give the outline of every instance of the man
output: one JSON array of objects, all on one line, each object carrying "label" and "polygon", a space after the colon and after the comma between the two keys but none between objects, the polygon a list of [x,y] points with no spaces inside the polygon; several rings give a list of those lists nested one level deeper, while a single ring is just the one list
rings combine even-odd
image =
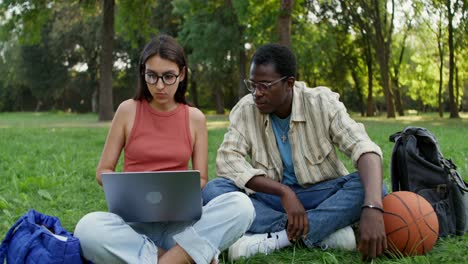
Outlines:
[{"label": "man", "polygon": [[[285,46],[269,44],[259,48],[253,56],[250,71],[250,79],[245,81],[247,89],[253,93],[241,99],[231,111],[229,127],[217,154],[217,173],[220,177],[208,183],[203,192],[204,203],[223,193],[242,190],[248,194],[256,210],[256,217],[248,232],[229,248],[229,259],[234,260],[240,257],[248,257],[257,253],[267,254],[296,242],[303,243],[308,247],[337,248],[353,250],[357,247],[351,224],[360,221],[360,240],[359,249],[364,259],[373,258],[383,253],[387,246],[382,210],[382,153],[380,148],[370,140],[363,126],[350,118],[345,107],[338,99],[339,95],[324,87],[307,88],[304,83],[296,81],[296,60],[292,52]],[[358,171],[350,174],[338,158],[334,146],[350,158]]]}]

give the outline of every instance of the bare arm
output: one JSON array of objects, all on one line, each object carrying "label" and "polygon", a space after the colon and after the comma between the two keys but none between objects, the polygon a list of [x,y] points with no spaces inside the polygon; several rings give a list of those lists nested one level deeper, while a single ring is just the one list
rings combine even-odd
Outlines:
[{"label": "bare arm", "polygon": [[[364,208],[361,214],[360,227],[360,242],[359,249],[364,259],[373,258],[382,254],[387,247],[387,244],[382,212],[378,210],[369,208]],[[365,153],[358,159],[358,169],[365,192],[364,204],[367,205],[371,204],[382,208],[382,168],[380,156],[374,153]]]},{"label": "bare arm", "polygon": [[114,171],[119,158],[126,141],[126,136],[127,132],[128,122],[133,120],[134,115],[135,111],[135,105],[136,103],[132,100],[127,100],[121,104],[117,110],[113,119],[112,124],[107,137],[100,160],[97,167],[96,172],[96,179],[98,184],[102,186],[102,181],[101,174],[105,172],[110,172]]},{"label": "bare arm", "polygon": [[258,192],[266,193],[276,195],[281,198],[282,205],[288,216],[288,224],[287,228],[288,238],[292,240],[300,239],[308,233],[309,227],[309,221],[305,209],[292,189],[285,185],[263,176],[255,176],[247,182],[246,187]]},{"label": "bare arm", "polygon": [[195,108],[190,108],[190,121],[192,133],[193,146],[192,161],[192,169],[200,171],[200,185],[202,189],[208,181],[208,135],[206,123],[206,119],[202,112]]},{"label": "bare arm", "polygon": [[361,177],[361,180],[364,186],[365,192],[365,197],[364,204],[372,204],[382,206],[382,181],[383,177],[382,172],[382,168],[380,156],[374,153],[371,152],[363,154],[359,159],[358,162],[358,170]]}]

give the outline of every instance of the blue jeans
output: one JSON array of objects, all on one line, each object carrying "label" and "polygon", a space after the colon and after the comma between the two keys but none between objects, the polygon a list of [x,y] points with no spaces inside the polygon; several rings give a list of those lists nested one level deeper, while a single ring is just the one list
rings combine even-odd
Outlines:
[{"label": "blue jeans", "polygon": [[[313,247],[319,242],[337,230],[350,225],[358,221],[361,213],[361,209],[364,199],[364,190],[359,176],[356,172],[342,177],[318,183],[307,187],[303,187],[296,185],[290,186],[297,196],[305,208],[309,221],[309,231],[306,237],[303,241],[309,247]],[[252,233],[263,233],[280,231],[286,229],[287,216],[281,203],[280,197],[264,193],[257,192],[249,196],[255,208],[256,216],[248,231]],[[243,191],[230,180],[225,178],[217,178],[207,183],[201,194],[205,204],[221,194],[236,191]],[[385,183],[383,186],[383,194],[387,193]]]},{"label": "blue jeans", "polygon": [[196,263],[209,263],[213,260],[218,258],[220,251],[226,249],[244,234],[252,222],[255,216],[255,211],[250,201],[244,193],[235,192],[219,196],[203,206],[201,219],[193,222],[132,223],[127,223],[118,215],[106,212],[96,212],[85,215],[78,223],[73,234],[79,238],[82,251],[85,258],[95,263],[157,263],[157,254],[158,248],[168,250],[178,244],[189,254]]}]

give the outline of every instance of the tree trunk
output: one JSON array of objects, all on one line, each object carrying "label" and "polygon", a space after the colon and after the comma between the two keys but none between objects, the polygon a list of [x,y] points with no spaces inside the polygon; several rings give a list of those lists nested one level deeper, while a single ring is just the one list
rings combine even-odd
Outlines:
[{"label": "tree trunk", "polygon": [[280,7],[278,22],[279,40],[279,44],[289,46],[291,46],[291,17],[293,4],[294,0],[281,0]]},{"label": "tree trunk", "polygon": [[395,116],[395,112],[393,96],[392,90],[390,88],[389,73],[388,60],[385,59],[387,51],[386,52],[384,48],[382,51],[383,46],[377,49],[378,56],[377,54],[377,57],[379,62],[380,68],[381,80],[384,94],[386,101],[387,113],[387,117],[390,118],[394,118]]},{"label": "tree trunk", "polygon": [[374,111],[373,92],[373,74],[372,57],[370,53],[369,56],[366,57],[367,71],[368,75],[368,86],[367,105],[367,116],[370,117],[374,116]]},{"label": "tree trunk", "polygon": [[[355,88],[358,95],[359,100],[360,104],[359,106],[360,110],[361,116],[365,117],[364,101],[362,89],[361,81],[360,81],[358,72],[357,72],[355,67],[351,67],[351,72],[352,78],[355,84]],[[353,65],[352,63],[351,65]]]},{"label": "tree trunk", "polygon": [[224,113],[224,95],[221,87],[219,87],[215,89],[215,101],[216,113],[219,114],[223,115]]},{"label": "tree trunk", "polygon": [[454,74],[455,68],[454,53],[454,49],[453,22],[454,12],[451,5],[451,0],[446,0],[446,5],[448,12],[448,32],[449,60],[449,79],[448,86],[449,94],[450,114],[450,118],[459,118],[458,108],[456,102],[454,92]]},{"label": "tree trunk", "polygon": [[394,84],[393,89],[395,97],[395,106],[399,116],[404,116],[404,111],[402,103],[400,89],[399,85],[398,80],[394,79],[393,84]]},{"label": "tree trunk", "polygon": [[98,113],[98,95],[99,85],[98,74],[99,68],[97,60],[97,52],[95,57],[88,57],[88,70],[90,77],[90,83],[92,86],[92,92],[89,106],[91,107],[91,111],[94,113]]},{"label": "tree trunk", "polygon": [[98,105],[98,89],[97,89],[93,91],[91,101],[91,108],[93,113],[98,113],[99,106]]},{"label": "tree trunk", "polygon": [[238,58],[238,68],[239,74],[238,79],[239,77],[238,89],[237,94],[238,100],[242,98],[247,92],[246,88],[245,87],[244,81],[247,77],[247,59],[246,52],[244,44],[245,44],[243,40],[242,41],[242,36],[244,36],[244,32],[245,30],[244,26],[239,25],[238,27],[239,37],[240,35]]},{"label": "tree trunk", "polygon": [[[390,87],[389,70],[390,47],[392,31],[393,31],[393,22],[394,10],[392,13],[392,17],[390,20],[390,26],[388,30],[385,27],[387,21],[385,19],[383,26],[381,21],[380,12],[379,1],[374,0],[374,24],[376,35],[376,42],[375,42],[377,57],[378,62],[380,67],[381,81],[385,98],[386,99],[387,115],[388,118],[395,118],[395,111],[393,99],[393,95],[392,91]],[[394,9],[394,1],[392,1],[392,9]]]},{"label": "tree trunk", "polygon": [[439,49],[440,66],[439,64],[439,79],[438,98],[438,105],[439,117],[443,118],[443,107],[442,98],[443,80],[443,55]]},{"label": "tree trunk", "polygon": [[394,65],[393,92],[394,90],[395,96],[395,106],[399,116],[404,116],[404,111],[401,96],[401,94],[399,82],[399,77],[400,69],[403,59],[406,45],[406,41],[408,36],[409,31],[411,28],[411,24],[412,20],[410,18],[408,22],[406,25],[407,26],[404,32],[404,35],[401,46],[402,46],[401,50],[399,55],[397,64]]},{"label": "tree trunk", "polygon": [[245,52],[245,50],[242,46],[241,49],[239,51],[239,63],[238,67],[239,73],[238,95],[238,99],[240,100],[246,93],[246,88],[243,80],[247,78],[246,74],[247,68],[246,70],[247,58]]},{"label": "tree trunk", "polygon": [[443,110],[444,112],[442,100],[443,80],[443,73],[444,57],[444,53],[442,41],[442,23],[441,25],[442,17],[442,11],[440,14],[438,27],[437,42],[438,51],[439,59],[439,78],[438,99],[438,105],[439,117],[443,118]]},{"label": "tree trunk", "polygon": [[459,71],[458,66],[455,66],[455,101],[457,108],[457,112],[460,107],[459,98],[460,93],[459,86],[459,74],[458,76]]},{"label": "tree trunk", "polygon": [[195,71],[192,71],[192,74],[190,80],[190,93],[192,101],[195,107],[199,107],[198,97],[197,84],[195,76]]},{"label": "tree trunk", "polygon": [[114,0],[103,0],[103,19],[102,42],[100,68],[100,74],[99,101],[99,121],[111,120],[113,117],[113,102],[112,79],[114,32],[114,9],[115,5]]}]

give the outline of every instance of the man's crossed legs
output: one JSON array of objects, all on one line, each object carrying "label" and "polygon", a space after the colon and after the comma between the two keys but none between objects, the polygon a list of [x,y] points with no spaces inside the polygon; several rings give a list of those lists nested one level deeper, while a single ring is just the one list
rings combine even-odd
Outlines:
[{"label": "man's crossed legs", "polygon": [[[364,190],[359,176],[357,172],[338,178],[318,183],[305,188],[297,185],[290,186],[306,210],[309,221],[309,232],[302,240],[307,247],[338,248],[352,250],[356,249],[356,241],[351,225],[359,220],[364,199]],[[267,254],[277,249],[291,245],[286,232],[288,218],[281,203],[280,197],[263,193],[254,193],[249,196],[255,208],[256,216],[247,234],[229,248],[229,258],[233,260],[242,257],[248,257],[257,253],[263,253]],[[208,183],[203,190],[202,194],[204,204],[224,193],[236,191],[243,191],[234,184],[231,180],[223,178],[216,178]],[[386,193],[385,185],[382,193]]]}]

